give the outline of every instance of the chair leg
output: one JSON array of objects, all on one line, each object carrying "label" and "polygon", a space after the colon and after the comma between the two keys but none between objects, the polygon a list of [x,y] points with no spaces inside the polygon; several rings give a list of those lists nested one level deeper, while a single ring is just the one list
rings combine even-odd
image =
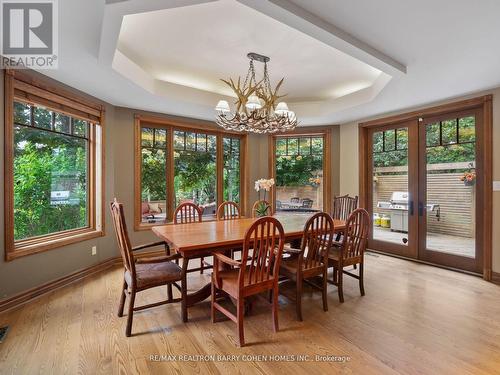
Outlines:
[{"label": "chair leg", "polygon": [[328,311],[327,294],[327,284],[328,286],[327,280],[327,276],[328,268],[326,267],[324,268],[323,279],[323,286],[322,291],[323,307],[324,311]]},{"label": "chair leg", "polygon": [[342,268],[339,268],[338,273],[338,282],[337,282],[339,300],[342,304],[344,302],[343,291],[343,273]]},{"label": "chair leg", "polygon": [[118,317],[123,317],[123,313],[126,296],[127,285],[125,281],[123,283],[123,287],[121,291],[120,303],[119,306],[118,313]]},{"label": "chair leg", "polygon": [[272,309],[273,325],[273,329],[275,333],[278,332],[279,328],[278,319],[278,309],[279,303],[278,305],[279,288],[277,282],[276,285],[273,290],[273,304]]},{"label": "chair leg", "polygon": [[354,264],[353,267],[353,269],[357,269],[357,264]]},{"label": "chair leg", "polygon": [[239,347],[243,347],[245,343],[244,340],[244,328],[243,324],[244,320],[244,298],[240,297],[237,302],[237,321],[238,337]]},{"label": "chair leg", "polygon": [[302,303],[301,305],[302,299],[302,294],[303,282],[302,278],[298,277],[297,276],[296,283],[296,312],[297,318],[299,321],[303,321],[302,314]]},{"label": "chair leg", "polygon": [[363,280],[364,274],[364,264],[362,263],[360,263],[359,270],[359,284],[361,296],[363,296],[365,295],[364,284],[364,278]]},{"label": "chair leg", "polygon": [[185,324],[188,321],[187,302],[187,271],[189,260],[189,259],[184,258],[182,264],[182,271],[181,292],[181,309],[182,319]]},{"label": "chair leg", "polygon": [[215,323],[216,321],[215,317],[216,311],[214,304],[216,299],[216,292],[214,282],[212,279],[211,288],[211,319],[212,323]]},{"label": "chair leg", "polygon": [[168,301],[171,301],[173,299],[172,284],[169,283],[167,286],[167,295]]},{"label": "chair leg", "polygon": [[203,274],[204,270],[204,257],[200,258],[200,274]]},{"label": "chair leg", "polygon": [[127,322],[126,331],[126,336],[129,337],[131,336],[131,332],[133,319],[133,311],[135,300],[135,294],[137,293],[133,289],[130,295],[128,310]]}]

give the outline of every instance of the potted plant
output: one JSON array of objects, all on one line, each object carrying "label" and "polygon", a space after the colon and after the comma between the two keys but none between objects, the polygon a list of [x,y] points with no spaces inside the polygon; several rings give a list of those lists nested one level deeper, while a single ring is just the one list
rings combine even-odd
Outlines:
[{"label": "potted plant", "polygon": [[[256,213],[257,217],[265,216],[270,206],[266,203],[266,194],[271,188],[275,183],[274,179],[260,179],[255,182],[255,190],[258,191],[260,204],[256,208]],[[261,199],[261,193],[263,190],[263,195]]]}]

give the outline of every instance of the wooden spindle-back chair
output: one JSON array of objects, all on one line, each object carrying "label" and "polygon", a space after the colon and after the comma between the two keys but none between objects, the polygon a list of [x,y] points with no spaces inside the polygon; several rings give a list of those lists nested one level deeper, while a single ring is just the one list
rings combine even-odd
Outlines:
[{"label": "wooden spindle-back chair", "polygon": [[348,194],[346,195],[334,197],[333,207],[333,211],[332,215],[333,219],[341,220],[346,221],[350,214],[357,208],[358,202],[358,196],[352,197],[351,198]]},{"label": "wooden spindle-back chair", "polygon": [[268,216],[272,215],[272,210],[271,206],[269,202],[265,200],[258,200],[253,204],[252,211],[252,217],[255,218],[257,217],[257,211],[259,207],[261,204],[265,204],[267,208],[266,209],[266,216]]},{"label": "wooden spindle-back chair", "polygon": [[[185,224],[198,222],[202,222],[203,209],[194,203],[190,202],[184,202],[179,205],[174,212],[173,220],[175,224]],[[200,265],[199,270],[201,275],[206,268],[210,268],[211,265],[205,264],[204,257],[200,257]]]},{"label": "wooden spindle-back chair", "polygon": [[[272,310],[274,331],[278,332],[278,288],[279,270],[285,238],[283,228],[280,222],[272,217],[266,216],[256,220],[246,232],[243,244],[242,259],[248,259],[247,262],[236,261],[220,253],[214,254],[214,271],[212,275],[212,293],[211,306],[212,322],[215,322],[216,309],[221,312],[232,320],[237,323],[238,333],[238,341],[240,346],[244,346],[244,332],[243,323],[245,298],[268,291],[272,291]],[[237,310],[235,315],[218,303],[218,299],[227,294],[236,300]],[[223,264],[227,267],[237,267],[232,269],[220,270]]]},{"label": "wooden spindle-back chair", "polygon": [[237,203],[230,201],[225,201],[218,206],[216,217],[217,215],[217,220],[233,220],[241,218],[240,211],[240,209]]},{"label": "wooden spindle-back chair", "polygon": [[[346,226],[342,240],[340,244],[331,247],[328,255],[329,261],[329,267],[333,267],[333,284],[337,285],[340,303],[344,301],[343,292],[343,274],[346,274],[359,280],[360,295],[365,296],[363,275],[364,273],[364,253],[366,249],[369,233],[371,226],[371,219],[369,214],[365,209],[359,208],[351,213],[346,222]],[[359,275],[344,270],[344,267],[359,264]]]},{"label": "wooden spindle-back chair", "polygon": [[[173,298],[172,291],[172,284],[182,293],[182,288],[176,283],[181,281],[185,284],[181,268],[171,260],[177,260],[180,256],[176,254],[170,256],[168,247],[164,241],[156,242],[134,247],[132,247],[129,238],[124,214],[123,205],[115,199],[110,205],[117,241],[124,267],[124,279],[118,312],[118,316],[122,318],[126,296],[129,295],[129,301],[126,332],[127,337],[131,336],[133,317],[134,311],[142,310],[148,308],[157,306],[168,303],[180,302],[183,298]],[[134,306],[136,294],[141,291],[163,285],[167,285],[167,300],[160,302],[138,307]],[[134,256],[134,252],[140,250],[161,245],[165,247],[166,255],[152,258],[142,258]]]},{"label": "wooden spindle-back chair", "polygon": [[[328,310],[327,299],[327,286],[328,252],[331,247],[334,231],[334,223],[331,217],[328,213],[320,212],[315,214],[306,222],[301,242],[300,249],[294,249],[290,247],[285,247],[284,252],[290,254],[289,258],[284,258],[281,263],[280,274],[287,279],[295,280],[296,284],[296,309],[297,319],[303,321],[301,305],[302,296],[302,287],[304,281],[315,288],[322,291],[323,308],[325,312]],[[322,284],[319,285],[309,280],[318,276],[322,276]]]}]

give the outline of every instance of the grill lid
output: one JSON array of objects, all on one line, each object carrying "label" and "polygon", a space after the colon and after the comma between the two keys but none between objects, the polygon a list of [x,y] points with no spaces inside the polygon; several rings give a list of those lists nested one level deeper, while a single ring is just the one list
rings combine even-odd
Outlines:
[{"label": "grill lid", "polygon": [[396,204],[400,204],[407,205],[408,203],[409,197],[409,193],[407,192],[393,192],[391,196],[391,203]]}]

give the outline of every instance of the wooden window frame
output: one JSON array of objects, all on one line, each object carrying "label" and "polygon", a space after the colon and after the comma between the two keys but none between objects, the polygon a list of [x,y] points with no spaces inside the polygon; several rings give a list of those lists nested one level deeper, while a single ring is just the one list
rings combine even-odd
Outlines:
[{"label": "wooden window frame", "polygon": [[[150,230],[154,226],[172,224],[173,219],[175,196],[172,187],[174,183],[174,160],[173,135],[174,131],[182,131],[203,133],[216,136],[216,168],[217,172],[216,183],[216,195],[217,206],[223,202],[223,171],[224,167],[223,158],[223,138],[227,137],[240,138],[240,206],[241,212],[246,212],[246,198],[247,194],[246,173],[247,135],[241,133],[218,130],[210,124],[199,124],[174,120],[146,115],[134,114],[134,123],[134,231]],[[167,166],[166,177],[167,175],[166,213],[167,223],[143,223],[141,212],[141,131],[142,127],[167,129],[166,162]],[[213,220],[216,220],[215,215]]]},{"label": "wooden window frame", "polygon": [[[69,92],[58,85],[38,78],[31,72],[6,70],[4,76],[4,119],[5,123],[4,132],[4,153],[5,157],[4,170],[4,204],[5,238],[5,260],[10,261],[14,259],[102,236],[105,235],[104,218],[104,106],[91,100]],[[17,241],[14,238],[14,169],[14,114],[13,109],[15,101],[46,107],[54,111],[85,120],[89,122],[89,134],[88,147],[89,151],[88,174],[88,223],[87,227],[58,232]],[[100,131],[97,133],[97,125]]]},{"label": "wooden window frame", "polygon": [[[276,179],[276,140],[280,138],[320,137],[323,137],[323,210],[325,212],[331,212],[332,206],[332,176],[331,172],[332,142],[332,129],[328,127],[311,127],[306,129],[302,128],[283,134],[275,134],[269,135],[268,141],[269,143],[268,147],[270,154],[268,167],[271,178]],[[273,213],[276,213],[276,186],[273,186],[271,190],[270,198],[269,198]]]},{"label": "wooden window frame", "polygon": [[[360,206],[367,208],[373,203],[369,201],[370,197],[367,193],[370,186],[370,180],[372,177],[368,175],[368,151],[367,146],[369,143],[368,137],[369,129],[386,125],[390,125],[410,121],[417,121],[421,118],[439,116],[454,112],[465,111],[476,109],[480,110],[482,114],[483,126],[482,144],[478,147],[478,152],[482,154],[483,160],[483,190],[481,191],[483,203],[482,228],[483,265],[482,274],[483,278],[488,281],[492,281],[492,200],[493,196],[492,179],[492,149],[493,145],[492,136],[492,95],[486,95],[478,97],[464,100],[436,106],[401,114],[360,123],[359,128],[359,186]],[[479,136],[476,133],[476,142]]]}]

